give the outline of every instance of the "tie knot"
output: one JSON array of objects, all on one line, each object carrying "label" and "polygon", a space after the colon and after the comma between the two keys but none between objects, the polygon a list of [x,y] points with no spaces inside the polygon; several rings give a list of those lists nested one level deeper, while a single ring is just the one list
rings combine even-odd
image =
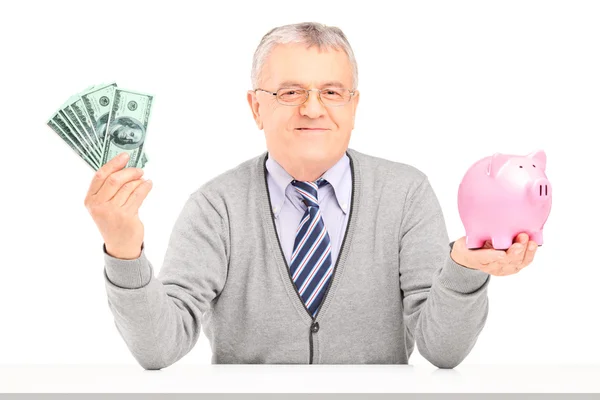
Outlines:
[{"label": "tie knot", "polygon": [[304,201],[307,207],[318,207],[318,187],[321,187],[328,183],[325,179],[320,178],[315,181],[301,181],[293,180],[292,184],[295,188],[297,192],[301,194]]}]

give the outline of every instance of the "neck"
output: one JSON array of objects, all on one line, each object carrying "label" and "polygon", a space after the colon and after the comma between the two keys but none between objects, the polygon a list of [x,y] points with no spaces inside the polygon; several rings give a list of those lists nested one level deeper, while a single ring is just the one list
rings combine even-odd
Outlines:
[{"label": "neck", "polygon": [[284,170],[296,180],[301,181],[315,181],[319,178],[338,161],[340,157],[336,157],[318,162],[307,162],[303,160],[299,160],[279,159],[274,157],[275,160],[281,165]]}]

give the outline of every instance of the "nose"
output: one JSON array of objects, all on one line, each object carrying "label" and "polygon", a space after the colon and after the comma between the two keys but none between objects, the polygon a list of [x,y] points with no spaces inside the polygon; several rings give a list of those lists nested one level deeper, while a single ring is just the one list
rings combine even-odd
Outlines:
[{"label": "nose", "polygon": [[535,202],[543,202],[548,201],[551,197],[552,188],[550,182],[545,178],[537,178],[533,183],[530,194]]},{"label": "nose", "polygon": [[[317,118],[325,113],[325,108],[321,101],[319,93],[317,89],[312,89],[308,91],[308,99],[300,106],[300,110],[303,115],[313,118]],[[314,91],[314,94],[310,93]]]}]

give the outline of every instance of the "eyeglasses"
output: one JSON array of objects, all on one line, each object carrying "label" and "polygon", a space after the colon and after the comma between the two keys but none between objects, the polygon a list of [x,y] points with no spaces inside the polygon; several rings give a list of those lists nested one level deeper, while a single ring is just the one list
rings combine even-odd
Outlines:
[{"label": "eyeglasses", "polygon": [[254,90],[255,94],[259,90],[275,96],[278,102],[283,105],[290,106],[296,106],[304,104],[309,99],[309,92],[314,91],[318,91],[318,97],[324,106],[333,107],[341,106],[348,103],[356,91],[350,91],[349,89],[339,88],[312,89],[308,90],[301,88],[281,88],[276,92],[272,92],[258,88]]}]

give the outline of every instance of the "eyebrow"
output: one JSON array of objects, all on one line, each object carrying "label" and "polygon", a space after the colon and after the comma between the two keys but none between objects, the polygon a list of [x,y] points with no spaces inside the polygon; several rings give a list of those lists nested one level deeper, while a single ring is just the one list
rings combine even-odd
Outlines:
[{"label": "eyebrow", "polygon": [[[346,88],[346,86],[339,81],[328,81],[323,83],[318,87],[331,87]],[[296,81],[292,80],[286,80],[279,85],[279,87],[286,87],[295,86],[304,87],[307,85],[304,85]]]}]

